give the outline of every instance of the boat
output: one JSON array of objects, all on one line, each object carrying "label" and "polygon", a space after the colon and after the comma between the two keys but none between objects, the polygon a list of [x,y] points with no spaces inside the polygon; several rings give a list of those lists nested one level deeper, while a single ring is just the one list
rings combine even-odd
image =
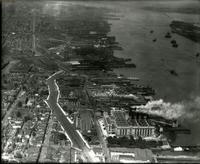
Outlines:
[{"label": "boat", "polygon": [[176,48],[179,46],[177,45],[179,44],[175,43],[171,45]]},{"label": "boat", "polygon": [[172,44],[176,44],[176,40],[173,39],[171,42]]},{"label": "boat", "polygon": [[196,53],[196,57],[199,57],[200,55],[200,53]]},{"label": "boat", "polygon": [[154,40],[153,38],[153,42],[156,42],[157,41],[156,37]]},{"label": "boat", "polygon": [[175,76],[178,76],[177,72],[174,70],[169,70],[170,73]]},{"label": "boat", "polygon": [[165,36],[165,38],[171,38],[171,35],[168,31]]},{"label": "boat", "polygon": [[151,30],[150,33],[153,33],[155,31]]}]

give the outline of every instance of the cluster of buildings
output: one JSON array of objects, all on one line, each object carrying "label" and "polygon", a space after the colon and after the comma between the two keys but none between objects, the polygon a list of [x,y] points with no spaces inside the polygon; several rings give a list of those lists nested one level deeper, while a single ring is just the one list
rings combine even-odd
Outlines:
[{"label": "cluster of buildings", "polygon": [[[147,103],[152,97],[151,98],[152,93],[150,93],[143,88],[144,91],[143,92],[139,92],[135,92],[135,89],[131,88],[131,85],[124,85],[124,83],[122,82],[118,84],[113,84],[111,81],[109,84],[99,83],[101,84],[96,83],[92,83],[94,84],[87,87],[87,89],[89,95],[97,107],[98,106],[104,104],[109,107],[115,106],[122,107],[126,107],[143,105]],[[144,92],[147,95],[143,95],[143,93]],[[106,78],[105,78],[103,79],[108,79]]]},{"label": "cluster of buildings", "polygon": [[[8,86],[4,92],[3,106],[6,110],[5,115],[6,121],[3,116],[4,123],[2,127],[2,156],[4,160],[11,161],[11,160],[20,162],[24,162],[29,161],[36,162],[40,156],[40,152],[46,131],[47,126],[49,121],[50,111],[43,101],[44,96],[39,96],[36,89],[33,93],[33,85],[37,85],[38,83],[31,85],[28,83],[30,75],[27,72],[26,67],[16,72],[12,72],[13,68],[12,68],[10,73],[5,75],[4,77],[6,80]],[[28,90],[23,87],[25,85],[27,86]],[[43,80],[43,79],[37,78]]]},{"label": "cluster of buildings", "polygon": [[[50,114],[49,110],[45,113],[41,113],[36,116],[32,118],[29,117],[26,121],[24,115],[26,115],[26,111],[28,114],[28,109],[24,107],[25,112],[24,113],[23,112],[21,117],[18,117],[14,114],[14,110],[10,117],[8,117],[8,123],[7,125],[2,132],[3,134],[2,143],[3,141],[2,147],[3,153],[5,160],[6,158],[10,159],[11,157],[15,158],[20,161],[33,161],[33,162],[37,161],[39,154],[39,150],[42,145],[43,140],[45,133],[46,127],[48,123],[49,115]],[[34,116],[37,113],[33,113]]]},{"label": "cluster of buildings", "polygon": [[41,152],[41,156],[40,157],[39,162],[73,162],[75,157],[74,156],[74,151],[71,147],[70,141],[67,138],[59,123],[54,115],[51,115],[50,120],[48,125],[46,134]]},{"label": "cluster of buildings", "polygon": [[3,119],[7,111],[12,104],[15,99],[15,96],[19,93],[18,91],[20,90],[2,90],[1,93],[2,93],[2,97],[1,102],[2,100],[1,105],[1,113],[2,111],[1,115],[2,120]]}]

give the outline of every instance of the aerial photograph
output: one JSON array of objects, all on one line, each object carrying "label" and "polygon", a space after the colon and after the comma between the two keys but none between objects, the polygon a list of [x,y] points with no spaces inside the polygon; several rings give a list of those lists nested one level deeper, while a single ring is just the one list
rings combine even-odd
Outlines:
[{"label": "aerial photograph", "polygon": [[200,163],[200,0],[2,0],[1,54],[1,162],[6,163],[188,163]]}]

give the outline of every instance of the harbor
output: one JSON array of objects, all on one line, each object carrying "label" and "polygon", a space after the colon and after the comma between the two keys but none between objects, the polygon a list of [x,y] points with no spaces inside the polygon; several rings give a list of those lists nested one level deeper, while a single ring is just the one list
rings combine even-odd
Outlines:
[{"label": "harbor", "polygon": [[[20,1],[4,4],[3,48],[5,53],[4,64],[2,68],[3,72],[3,111],[8,121],[8,125],[3,118],[2,141],[3,157],[5,161],[32,162],[108,162],[137,162],[148,163],[180,161],[199,162],[199,132],[197,124],[199,120],[199,70],[198,56],[199,48],[198,43],[179,32],[179,24],[176,20],[181,14],[177,16],[170,13],[163,13],[156,8],[152,9],[147,2],[142,5],[135,1],[129,3],[125,2],[115,2],[107,1],[99,4],[94,1],[87,4],[80,2],[50,1],[28,3]],[[24,93],[23,100],[16,94],[20,91]],[[156,7],[161,7],[167,5],[162,2]],[[186,23],[184,27],[195,29]],[[195,21],[191,14],[187,17]]]}]

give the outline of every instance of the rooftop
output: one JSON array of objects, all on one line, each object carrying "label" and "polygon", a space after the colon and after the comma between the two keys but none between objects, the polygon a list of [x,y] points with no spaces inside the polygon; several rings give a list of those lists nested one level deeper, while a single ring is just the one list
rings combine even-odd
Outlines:
[{"label": "rooftop", "polygon": [[117,126],[129,126],[129,125],[125,118],[124,112],[119,110],[114,110],[116,111],[112,111],[112,115],[114,116]]},{"label": "rooftop", "polygon": [[110,117],[106,117],[106,120],[108,124],[111,124],[111,120]]},{"label": "rooftop", "polygon": [[145,119],[138,119],[137,122],[138,122],[140,126],[148,126],[147,121],[146,123]]},{"label": "rooftop", "polygon": [[122,160],[131,160],[131,161],[136,159],[131,155],[119,155],[119,159]]},{"label": "rooftop", "polygon": [[151,150],[149,149],[132,148],[124,148],[116,147],[114,148],[109,148],[110,150],[110,152],[115,152],[130,153],[134,153],[135,157],[135,160],[141,160],[145,161],[150,160],[151,162],[153,158],[153,154]]},{"label": "rooftop", "polygon": [[138,126],[138,123],[136,119],[133,119],[131,120],[132,126]]}]

